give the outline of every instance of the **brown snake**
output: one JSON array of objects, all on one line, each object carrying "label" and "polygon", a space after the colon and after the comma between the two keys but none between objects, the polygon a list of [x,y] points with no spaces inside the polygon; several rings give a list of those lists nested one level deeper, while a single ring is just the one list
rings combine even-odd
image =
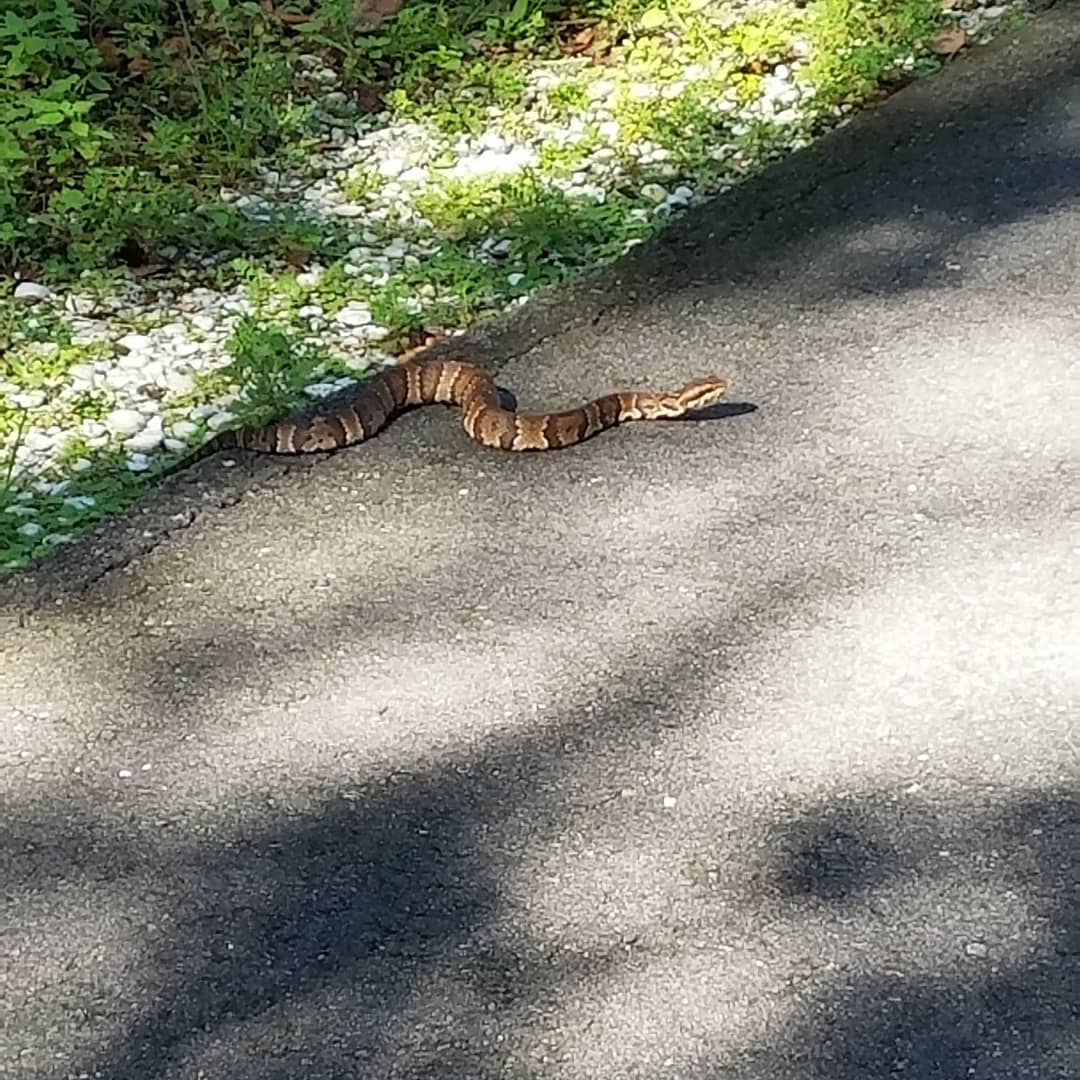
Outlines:
[{"label": "brown snake", "polygon": [[674,392],[624,391],[603,396],[563,412],[517,412],[504,408],[492,376],[479,366],[461,360],[433,360],[412,360],[384,369],[351,390],[347,400],[320,413],[275,421],[259,428],[241,428],[221,432],[185,461],[184,465],[222,449],[239,448],[274,454],[299,454],[336,450],[371,438],[397,414],[411,407],[440,403],[457,406],[463,411],[463,425],[469,436],[485,446],[513,451],[534,451],[568,447],[625,421],[675,419],[719,401],[726,391],[726,381],[718,377],[697,378]]}]

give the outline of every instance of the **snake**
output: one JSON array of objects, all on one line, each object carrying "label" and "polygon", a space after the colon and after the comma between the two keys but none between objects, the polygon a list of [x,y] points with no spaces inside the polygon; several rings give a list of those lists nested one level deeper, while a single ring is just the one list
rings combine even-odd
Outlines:
[{"label": "snake", "polygon": [[237,449],[280,455],[290,455],[334,451],[366,441],[387,425],[397,415],[411,408],[440,403],[460,408],[465,432],[482,446],[510,451],[543,451],[576,445],[603,431],[629,421],[679,419],[716,402],[727,393],[727,381],[717,376],[697,377],[676,391],[660,392],[637,390],[614,392],[596,398],[576,408],[554,412],[524,412],[505,408],[494,380],[485,369],[468,361],[448,359],[409,360],[383,369],[350,389],[347,397],[334,406],[252,427],[239,427],[220,431],[184,462],[185,466],[218,450]]}]

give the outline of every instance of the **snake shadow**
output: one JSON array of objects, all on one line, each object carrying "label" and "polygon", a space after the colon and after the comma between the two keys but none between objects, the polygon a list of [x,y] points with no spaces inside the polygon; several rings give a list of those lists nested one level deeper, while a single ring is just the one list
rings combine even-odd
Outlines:
[{"label": "snake shadow", "polygon": [[750,402],[719,402],[701,409],[690,412],[683,416],[675,419],[670,422],[703,421],[712,421],[726,419],[743,415],[757,411],[759,406]]}]

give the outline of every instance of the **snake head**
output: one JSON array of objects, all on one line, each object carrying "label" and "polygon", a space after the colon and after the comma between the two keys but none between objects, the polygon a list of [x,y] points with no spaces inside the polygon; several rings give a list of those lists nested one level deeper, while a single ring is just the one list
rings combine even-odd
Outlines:
[{"label": "snake head", "polygon": [[675,419],[683,417],[688,412],[704,408],[723,397],[727,389],[726,380],[715,376],[704,376],[691,381],[678,391],[651,395],[648,416],[653,419],[666,418]]},{"label": "snake head", "polygon": [[698,410],[706,407],[721,399],[727,393],[727,384],[726,380],[717,376],[706,376],[695,379],[688,383],[680,390],[674,396],[683,412]]}]

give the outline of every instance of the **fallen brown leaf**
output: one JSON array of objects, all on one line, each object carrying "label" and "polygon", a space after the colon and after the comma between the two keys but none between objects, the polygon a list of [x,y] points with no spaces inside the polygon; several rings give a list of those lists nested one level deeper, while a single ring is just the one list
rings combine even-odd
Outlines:
[{"label": "fallen brown leaf", "polygon": [[572,36],[568,42],[567,47],[575,51],[580,51],[589,48],[592,44],[595,38],[595,29],[592,27],[585,27]]},{"label": "fallen brown leaf", "polygon": [[380,112],[384,106],[382,98],[378,90],[371,87],[359,87],[355,94],[355,103],[360,111],[367,114],[372,114]]},{"label": "fallen brown leaf", "polygon": [[359,21],[366,22],[376,29],[387,19],[395,15],[405,0],[354,0],[354,15]]},{"label": "fallen brown leaf", "polygon": [[967,39],[966,31],[959,27],[946,27],[937,32],[931,42],[931,48],[934,53],[948,59],[960,51],[966,43]]},{"label": "fallen brown leaf", "polygon": [[122,57],[119,49],[111,39],[105,36],[101,36],[95,40],[95,45],[98,50],[102,60],[102,65],[105,70],[110,72],[117,71],[122,65]]}]

